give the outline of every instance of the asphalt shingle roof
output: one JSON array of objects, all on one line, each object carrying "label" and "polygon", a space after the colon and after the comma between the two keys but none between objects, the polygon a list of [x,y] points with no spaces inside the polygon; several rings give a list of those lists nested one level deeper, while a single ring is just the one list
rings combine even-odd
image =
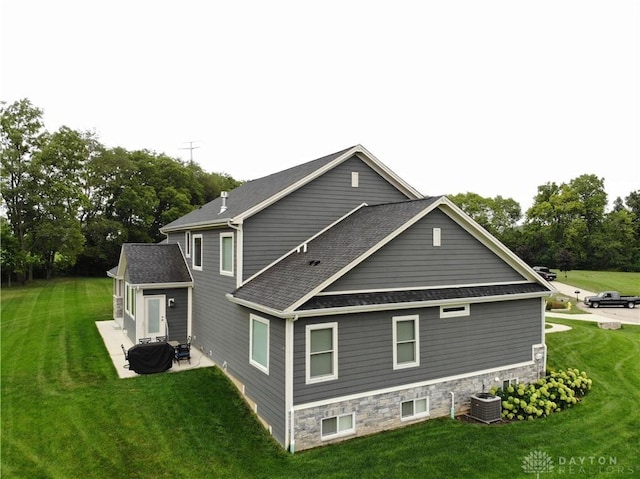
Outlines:
[{"label": "asphalt shingle roof", "polygon": [[351,215],[307,243],[307,252],[292,253],[232,293],[236,298],[256,303],[282,312],[296,303],[394,232],[424,210],[438,198],[432,197],[424,199],[362,207]]},{"label": "asphalt shingle roof", "polygon": [[549,290],[539,283],[517,283],[513,284],[492,285],[468,287],[455,287],[431,289],[383,292],[325,295],[313,297],[297,309],[301,310],[308,310],[375,305],[444,300],[501,296],[506,295],[545,292]]},{"label": "asphalt shingle roof", "polygon": [[340,151],[306,163],[254,180],[249,181],[230,191],[226,201],[227,209],[221,213],[222,199],[218,198],[164,226],[162,230],[169,230],[196,224],[224,222],[247,211],[298,182],[338,158],[353,147],[351,147]]},{"label": "asphalt shingle roof", "polygon": [[187,265],[178,244],[157,244],[135,243],[125,243],[122,248],[127,264],[130,284],[177,283],[191,283],[192,279]]}]

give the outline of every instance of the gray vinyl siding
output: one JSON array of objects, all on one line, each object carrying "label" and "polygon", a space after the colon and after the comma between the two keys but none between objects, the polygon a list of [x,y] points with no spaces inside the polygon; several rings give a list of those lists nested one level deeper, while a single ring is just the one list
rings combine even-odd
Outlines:
[{"label": "gray vinyl siding", "polygon": [[173,340],[181,342],[186,342],[188,334],[187,332],[188,300],[188,288],[171,288],[169,289],[148,289],[143,292],[144,295],[165,295],[166,299],[173,298],[175,301],[173,308],[166,307],[166,318],[168,325],[169,337],[167,338],[169,341]]},{"label": "gray vinyl siding", "polygon": [[[489,303],[471,304],[471,316],[440,319],[439,308],[425,308],[410,310],[365,313],[317,318],[300,319],[295,324],[294,347],[294,404],[299,404],[423,381],[430,380],[528,361],[532,360],[532,345],[542,343],[541,299],[528,299]],[[309,385],[305,385],[305,325],[338,321],[338,379]],[[419,314],[420,366],[393,370],[392,317]]]},{"label": "gray vinyl siding", "polygon": [[[377,290],[387,288],[401,288],[520,281],[525,279],[505,262],[440,210],[436,209],[378,251],[361,264],[329,286],[325,291]],[[433,228],[441,228],[441,246],[433,246]]]},{"label": "gray vinyl siding", "polygon": [[[194,347],[201,348],[207,355],[211,350],[211,357],[221,368],[224,363],[228,373],[243,384],[245,388],[245,395],[257,404],[257,412],[272,428],[274,437],[282,444],[285,439],[284,367],[284,320],[256,313],[260,317],[270,320],[269,375],[265,374],[249,363],[249,316],[251,311],[228,301],[225,295],[235,289],[235,277],[227,276],[219,274],[220,233],[234,232],[232,229],[221,228],[213,230],[197,231],[192,234],[203,234],[203,271],[193,270],[189,259],[188,261],[194,280],[192,303],[193,311],[192,331]],[[184,243],[184,233],[170,234],[168,241]],[[234,274],[237,270],[237,262],[234,266]],[[210,398],[214,403],[216,398]]]},{"label": "gray vinyl siding", "polygon": [[[374,204],[406,200],[408,198],[359,159],[353,157],[259,213],[246,220],[243,226],[244,236],[244,279],[249,277],[350,211],[363,203]],[[359,172],[359,186],[355,188],[351,186],[351,172]]]}]

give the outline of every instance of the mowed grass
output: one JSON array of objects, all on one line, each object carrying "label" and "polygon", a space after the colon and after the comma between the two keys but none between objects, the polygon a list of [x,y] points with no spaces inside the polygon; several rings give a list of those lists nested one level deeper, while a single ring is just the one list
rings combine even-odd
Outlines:
[{"label": "mowed grass", "polygon": [[554,270],[558,276],[557,280],[589,291],[598,292],[608,290],[613,290],[618,291],[624,295],[631,295],[640,296],[640,273],[636,272],[608,272],[581,270],[575,271],[569,271],[566,273]]},{"label": "mowed grass", "polygon": [[[111,282],[107,279],[66,279],[1,290],[1,358],[2,402],[1,473],[3,478],[322,478],[374,478],[455,477],[476,478],[533,477],[522,470],[523,458],[533,451],[544,451],[555,461],[556,469],[543,477],[567,477],[568,471],[560,471],[560,458],[613,457],[629,478],[640,473],[638,446],[640,392],[640,327],[626,326],[619,331],[603,330],[588,322],[553,320],[573,327],[572,331],[548,335],[549,364],[555,368],[578,367],[594,378],[593,390],[576,407],[542,420],[488,426],[444,418],[291,455],[280,448],[257,421],[226,377],[213,368],[119,380],[94,323],[111,318]],[[587,477],[611,477],[611,471],[591,469]]]}]

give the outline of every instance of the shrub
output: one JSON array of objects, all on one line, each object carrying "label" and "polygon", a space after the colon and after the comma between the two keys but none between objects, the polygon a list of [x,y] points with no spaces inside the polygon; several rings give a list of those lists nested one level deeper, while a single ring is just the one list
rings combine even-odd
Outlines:
[{"label": "shrub", "polygon": [[491,393],[500,397],[502,401],[502,418],[509,420],[529,420],[541,417],[545,417],[554,412],[558,412],[574,405],[591,389],[592,381],[585,372],[581,372],[576,369],[570,368],[565,371],[549,371],[546,377],[528,385],[522,384],[510,385],[504,390],[500,388],[492,388]]}]

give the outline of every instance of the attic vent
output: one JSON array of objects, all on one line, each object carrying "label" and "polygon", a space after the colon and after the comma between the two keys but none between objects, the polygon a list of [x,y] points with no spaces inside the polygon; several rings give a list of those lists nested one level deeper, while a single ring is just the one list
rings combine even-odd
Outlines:
[{"label": "attic vent", "polygon": [[310,262],[309,260],[309,265],[316,266],[322,261],[319,260],[311,260]]},{"label": "attic vent", "polygon": [[225,191],[221,191],[220,195],[222,202],[222,204],[219,213],[220,214],[226,211],[227,209],[227,204],[226,204],[228,196],[228,192]]}]

